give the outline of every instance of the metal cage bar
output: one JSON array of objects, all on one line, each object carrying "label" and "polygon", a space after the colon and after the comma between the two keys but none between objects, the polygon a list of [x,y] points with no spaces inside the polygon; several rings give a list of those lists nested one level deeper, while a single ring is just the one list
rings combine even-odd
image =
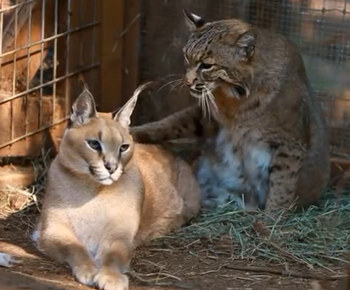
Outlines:
[{"label": "metal cage bar", "polygon": [[[100,67],[100,58],[96,56],[96,51],[95,47],[100,44],[96,40],[96,35],[90,43],[93,52],[87,57],[81,38],[85,35],[93,32],[95,36],[100,29],[101,21],[96,8],[101,3],[97,0],[80,1],[81,10],[77,1],[65,0],[12,0],[9,7],[0,6],[0,39],[2,44],[0,48],[0,111],[3,119],[0,125],[0,157],[10,155],[37,155],[46,144],[48,138],[54,138],[52,133],[56,130],[59,137],[64,128],[70,108],[70,102],[77,90],[78,86],[75,81],[81,73],[89,76],[90,86],[95,86],[94,82],[100,81],[92,76],[94,71]],[[86,13],[94,13],[94,18],[86,17]],[[78,41],[80,49],[75,49]],[[80,59],[77,64],[76,59]]]}]

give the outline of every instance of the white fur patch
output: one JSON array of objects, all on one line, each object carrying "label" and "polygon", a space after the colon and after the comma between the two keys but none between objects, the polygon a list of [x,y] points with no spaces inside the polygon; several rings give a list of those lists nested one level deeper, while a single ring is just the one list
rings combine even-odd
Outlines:
[{"label": "white fur patch", "polygon": [[41,231],[39,229],[35,229],[30,236],[31,240],[35,243],[37,244],[41,234]]},{"label": "white fur patch", "polygon": [[4,267],[8,267],[9,268],[15,266],[17,264],[21,263],[21,261],[10,254],[6,253],[0,252],[0,266]]},{"label": "white fur patch", "polygon": [[119,180],[123,173],[123,168],[122,164],[119,164],[117,169],[111,176],[112,180],[115,182]]},{"label": "white fur patch", "polygon": [[257,195],[258,199],[260,205],[263,206],[265,202],[268,189],[269,175],[268,170],[271,160],[271,155],[269,151],[265,148],[261,146],[262,147],[247,147],[244,156],[244,167],[247,174],[249,176],[249,180],[254,190]]},{"label": "white fur patch", "polygon": [[232,143],[228,141],[229,132],[223,129],[218,135],[214,145],[215,146],[213,154],[218,155],[219,158],[211,158],[204,155],[201,157],[200,162],[199,169],[197,173],[197,179],[201,188],[203,202],[205,206],[211,207],[222,206],[231,201],[237,202],[239,207],[243,207],[241,198],[235,194],[237,190],[237,194],[242,189],[246,190],[244,180],[242,177],[242,162],[240,157],[234,154],[234,148]]},{"label": "white fur patch", "polygon": [[197,21],[201,20],[201,17],[195,14],[191,13],[191,16],[195,22],[199,22]]},{"label": "white fur patch", "polygon": [[256,147],[252,147],[249,151],[250,159],[251,157],[252,161],[257,165],[255,166],[261,167],[265,169],[269,167],[271,160],[271,154],[265,150]]},{"label": "white fur patch", "polygon": [[110,178],[105,178],[107,179],[100,180],[100,183],[103,185],[111,185],[114,181]]},{"label": "white fur patch", "polygon": [[[118,181],[122,175],[123,173],[123,166],[120,164],[119,164],[117,169],[114,173],[110,175],[108,171],[107,171],[104,166],[105,165],[101,166],[100,165],[101,171],[96,172],[97,178],[102,185],[110,185],[113,183]],[[104,172],[101,172],[102,171]]]},{"label": "white fur patch", "polygon": [[[268,188],[268,170],[271,160],[270,152],[260,145],[242,148],[239,152],[235,150],[235,146],[232,142],[231,132],[224,129],[219,132],[214,144],[214,148],[209,148],[214,152],[206,152],[209,154],[201,156],[199,167],[197,174],[197,179],[201,189],[203,204],[209,207],[217,206],[219,207],[233,201],[241,208],[246,208],[242,198],[242,194],[250,192],[256,194],[260,205],[264,204]],[[215,154],[214,158],[210,157]]]}]

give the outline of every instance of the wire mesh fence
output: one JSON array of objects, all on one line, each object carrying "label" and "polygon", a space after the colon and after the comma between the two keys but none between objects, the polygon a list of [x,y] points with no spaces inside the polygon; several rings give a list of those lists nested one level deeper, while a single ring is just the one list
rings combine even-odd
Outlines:
[{"label": "wire mesh fence", "polygon": [[[350,1],[346,0],[222,0],[218,1],[210,0],[141,0],[141,36],[138,42],[126,41],[122,48],[118,47],[119,52],[114,52],[108,44],[103,51],[98,45],[101,38],[98,33],[101,20],[107,18],[102,14],[109,11],[107,7],[122,7],[127,8],[129,1],[125,5],[113,4],[106,5],[101,15],[101,3],[112,3],[112,1],[84,0],[2,0],[0,9],[0,111],[2,118],[0,125],[0,156],[13,155],[35,155],[50,137],[46,132],[52,132],[65,121],[70,109],[71,84],[78,81],[78,75],[82,74],[92,91],[98,91],[101,81],[98,76],[101,57],[108,53],[105,57],[103,66],[106,72],[120,62],[122,67],[123,83],[127,82],[134,61],[131,56],[126,63],[125,58],[132,49],[127,47],[127,43],[137,43],[139,52],[139,81],[162,79],[162,85],[148,97],[140,98],[135,123],[142,123],[160,119],[195,102],[181,86],[172,89],[175,79],[181,79],[184,67],[183,63],[182,48],[189,34],[183,20],[182,9],[185,8],[204,17],[207,21],[231,18],[240,18],[258,26],[284,34],[300,47],[311,82],[316,93],[320,97],[329,127],[331,142],[339,152],[350,153],[350,82],[349,78],[350,36]],[[108,32],[103,33],[103,38],[112,41],[116,31]],[[127,26],[128,18],[114,20]],[[111,102],[105,101],[105,108]],[[112,25],[109,21],[105,28]],[[132,1],[135,7],[136,0]]]},{"label": "wire mesh fence", "polygon": [[[0,7],[0,114],[2,118],[0,125],[0,156],[12,155],[21,156],[36,155],[47,142],[56,142],[51,137],[55,129],[62,128],[57,132],[59,136],[70,109],[70,81],[79,75],[90,71],[98,65],[96,46],[97,41],[96,30],[99,23],[97,17],[97,0],[1,0]],[[87,79],[89,86],[93,91],[96,81],[94,75],[90,74]],[[88,37],[91,45],[87,47],[83,46],[83,37]]]},{"label": "wire mesh fence", "polygon": [[181,10],[185,8],[194,13],[203,16],[207,21],[231,18],[240,18],[260,27],[284,34],[291,40],[298,45],[302,54],[308,74],[315,92],[320,98],[328,124],[331,141],[337,152],[350,153],[350,4],[350,0],[222,0],[218,1],[210,0],[143,0],[141,32],[141,38],[140,75],[141,81],[153,79],[161,79],[163,84],[169,83],[169,86],[161,87],[149,97],[140,98],[139,116],[135,122],[142,123],[157,120],[190,104],[194,101],[185,90],[178,91],[179,87],[172,90],[171,81],[181,78],[183,71],[183,64],[182,47],[188,36],[188,31],[184,23]]}]

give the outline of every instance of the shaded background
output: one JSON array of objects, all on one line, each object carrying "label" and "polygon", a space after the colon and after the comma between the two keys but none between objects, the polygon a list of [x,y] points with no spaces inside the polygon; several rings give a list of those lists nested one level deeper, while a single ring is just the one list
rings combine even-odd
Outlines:
[{"label": "shaded background", "polygon": [[[139,69],[139,81],[162,79],[163,84],[180,78],[183,71],[183,64],[182,48],[188,36],[188,30],[183,21],[182,10],[184,8],[203,17],[208,21],[231,18],[239,18],[261,27],[284,34],[300,47],[309,77],[316,94],[320,97],[330,130],[331,142],[338,152],[350,153],[350,109],[349,105],[350,93],[350,65],[349,61],[350,19],[350,1],[346,0],[224,0],[217,1],[210,0],[143,0],[141,14],[141,37],[139,43],[140,56]],[[138,114],[135,120],[137,124],[158,120],[195,102],[184,88],[179,95],[179,86],[173,90],[171,84],[153,92],[140,99],[138,106]]]}]

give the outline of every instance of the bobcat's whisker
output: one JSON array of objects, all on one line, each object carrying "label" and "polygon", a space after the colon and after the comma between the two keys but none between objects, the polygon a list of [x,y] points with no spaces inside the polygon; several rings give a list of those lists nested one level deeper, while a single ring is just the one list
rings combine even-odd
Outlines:
[{"label": "bobcat's whisker", "polygon": [[181,92],[184,86],[184,85],[183,81],[182,84],[180,88],[179,87],[179,92]]},{"label": "bobcat's whisker", "polygon": [[211,91],[206,87],[206,91],[208,95],[209,100],[211,105],[214,109],[216,111],[218,111],[218,108],[216,103],[215,102],[215,98]]},{"label": "bobcat's whisker", "polygon": [[208,113],[208,115],[209,119],[211,114],[210,110],[210,106],[208,102],[208,97],[205,90],[202,91],[201,101],[201,105],[203,112],[204,117],[206,117],[207,113]]},{"label": "bobcat's whisker", "polygon": [[182,82],[182,79],[175,79],[177,80],[173,80],[168,82],[159,88],[157,91],[158,92],[165,87],[169,85],[171,85],[175,83],[177,84],[177,82]]},{"label": "bobcat's whisker", "polygon": [[201,103],[201,98],[196,99],[198,100],[198,106],[202,108]]},{"label": "bobcat's whisker", "polygon": [[206,91],[204,91],[205,97],[205,102],[208,113],[208,117],[210,120],[211,116],[211,110],[210,106],[209,99],[208,95]]},{"label": "bobcat's whisker", "polygon": [[204,93],[202,90],[201,97],[199,98],[200,106],[202,109],[202,111],[205,118],[206,112],[204,104]]},{"label": "bobcat's whisker", "polygon": [[168,75],[160,79],[164,80],[174,76],[181,76],[184,74],[172,74]]},{"label": "bobcat's whisker", "polygon": [[179,81],[171,86],[172,87],[171,90],[173,90],[180,85],[184,83],[182,82],[184,81],[180,80]]},{"label": "bobcat's whisker", "polygon": [[209,119],[211,118],[211,114],[213,109],[216,113],[218,111],[217,106],[215,102],[214,97],[210,90],[206,87],[204,87],[204,89],[202,92],[202,97],[203,99],[202,104],[204,117],[206,116],[206,112],[204,111],[208,111],[208,115]]}]

